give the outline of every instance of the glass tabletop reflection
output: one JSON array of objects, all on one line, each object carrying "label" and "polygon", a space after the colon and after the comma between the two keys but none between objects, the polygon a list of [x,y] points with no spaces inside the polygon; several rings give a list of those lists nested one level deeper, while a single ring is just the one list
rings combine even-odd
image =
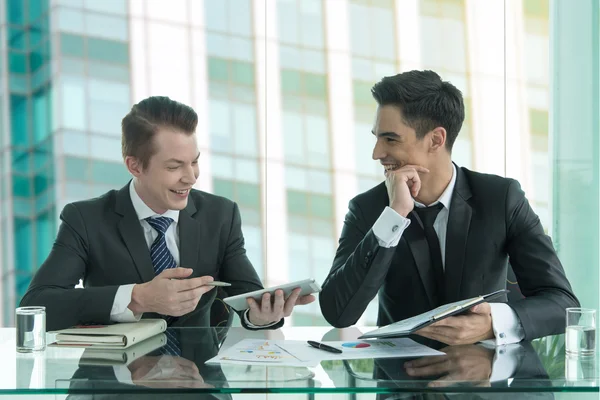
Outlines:
[{"label": "glass tabletop reflection", "polygon": [[[289,394],[348,393],[375,393],[382,397],[404,398],[403,394],[426,393],[508,393],[599,392],[598,356],[583,358],[566,357],[563,335],[545,337],[534,341],[498,347],[480,344],[459,346],[447,346],[418,337],[413,339],[441,351],[444,355],[414,359],[396,358],[324,361],[315,367],[293,367],[273,365],[249,365],[205,364],[209,359],[243,339],[342,341],[351,341],[373,328],[357,327],[335,329],[328,327],[286,327],[272,331],[251,331],[235,327],[230,329],[210,328],[191,328],[169,329],[162,341],[139,343],[128,351],[95,352],[79,348],[61,348],[49,346],[44,352],[26,354],[16,353],[15,328],[0,328],[0,356],[4,364],[15,368],[4,368],[0,378],[0,394],[113,394],[200,395],[227,397],[235,393],[285,393]],[[53,337],[49,334],[47,343],[52,343]]]}]

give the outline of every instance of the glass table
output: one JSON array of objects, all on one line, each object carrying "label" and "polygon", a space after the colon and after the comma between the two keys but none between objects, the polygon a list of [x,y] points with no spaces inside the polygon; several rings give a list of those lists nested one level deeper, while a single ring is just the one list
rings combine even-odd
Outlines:
[{"label": "glass table", "polygon": [[[139,346],[129,352],[90,352],[81,348],[48,347],[44,352],[25,354],[15,352],[15,328],[0,328],[0,354],[2,369],[0,376],[0,395],[66,395],[70,398],[112,397],[120,398],[138,395],[143,398],[152,397],[229,398],[279,394],[288,397],[349,397],[353,400],[363,396],[390,399],[464,398],[506,398],[517,393],[516,399],[530,396],[554,398],[556,393],[573,393],[574,398],[598,398],[600,380],[598,376],[598,356],[584,359],[565,357],[564,336],[552,336],[529,342],[495,348],[482,345],[450,346],[429,342],[423,342],[442,351],[447,355],[418,359],[418,367],[410,371],[405,364],[409,359],[371,359],[323,361],[316,367],[291,367],[271,365],[209,365],[204,362],[215,356],[221,349],[225,349],[246,338],[300,340],[351,341],[372,328],[285,327],[274,331],[249,331],[242,328],[219,329],[211,328],[186,328],[169,330],[179,341],[179,353],[164,351],[170,346]],[[48,344],[53,341],[52,335],[48,335]]]}]

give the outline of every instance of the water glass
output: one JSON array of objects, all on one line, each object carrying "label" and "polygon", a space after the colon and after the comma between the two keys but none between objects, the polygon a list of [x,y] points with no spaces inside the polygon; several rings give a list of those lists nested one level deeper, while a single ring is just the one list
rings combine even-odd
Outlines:
[{"label": "water glass", "polygon": [[18,352],[27,353],[46,350],[46,318],[45,307],[39,306],[35,307],[20,307],[16,309],[16,348]]},{"label": "water glass", "polygon": [[591,356],[595,355],[596,349],[596,310],[585,308],[566,308],[566,332],[565,345],[567,354],[579,356]]}]

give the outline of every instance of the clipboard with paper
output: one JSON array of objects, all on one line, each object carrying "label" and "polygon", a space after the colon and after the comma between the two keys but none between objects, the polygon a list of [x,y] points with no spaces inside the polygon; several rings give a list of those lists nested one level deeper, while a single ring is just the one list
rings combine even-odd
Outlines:
[{"label": "clipboard with paper", "polygon": [[402,320],[366,333],[358,338],[361,339],[387,338],[408,336],[423,328],[447,317],[465,312],[475,305],[482,303],[497,297],[502,294],[508,293],[508,290],[503,289],[488,294],[467,299],[443,305],[432,310],[407,319]]}]

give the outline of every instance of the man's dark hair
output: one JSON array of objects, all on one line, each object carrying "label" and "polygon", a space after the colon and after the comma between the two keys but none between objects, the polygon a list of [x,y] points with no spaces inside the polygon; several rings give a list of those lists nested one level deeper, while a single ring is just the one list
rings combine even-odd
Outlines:
[{"label": "man's dark hair", "polygon": [[450,153],[465,117],[464,104],[461,91],[448,82],[442,81],[439,75],[432,71],[420,71],[414,70],[391,76],[385,77],[371,88],[371,92],[374,98],[380,106],[393,105],[399,107],[402,113],[404,123],[415,130],[417,138],[422,139],[429,132],[437,127],[444,127],[447,133],[446,146]]},{"label": "man's dark hair", "polygon": [[157,152],[154,146],[153,138],[159,128],[176,130],[190,135],[195,132],[198,122],[198,117],[193,108],[164,96],[152,96],[141,101],[133,106],[131,110],[122,120],[122,152],[123,158],[130,156],[136,157],[141,162],[142,168],[147,168],[151,157]]}]

